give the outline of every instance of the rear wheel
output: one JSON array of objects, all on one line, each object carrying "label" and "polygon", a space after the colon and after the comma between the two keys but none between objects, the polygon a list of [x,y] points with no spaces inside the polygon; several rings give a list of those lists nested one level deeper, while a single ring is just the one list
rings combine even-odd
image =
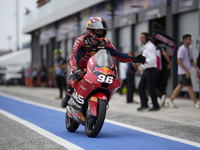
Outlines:
[{"label": "rear wheel", "polygon": [[[86,133],[88,137],[96,137],[99,133],[103,125],[106,113],[106,101],[104,100],[99,99],[99,101],[97,113],[97,117],[93,118],[88,118],[90,117],[86,116],[85,129]],[[87,112],[86,114],[88,114]]]},{"label": "rear wheel", "polygon": [[70,132],[74,132],[78,129],[79,125],[80,124],[75,121],[74,120],[73,118],[69,116],[68,111],[66,111],[66,120],[65,121],[67,130]]}]

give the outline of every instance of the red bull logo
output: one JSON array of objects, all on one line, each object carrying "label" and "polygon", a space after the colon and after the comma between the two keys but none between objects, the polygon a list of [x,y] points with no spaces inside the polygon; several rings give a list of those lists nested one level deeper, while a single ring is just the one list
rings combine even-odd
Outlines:
[{"label": "red bull logo", "polygon": [[85,119],[82,113],[81,111],[81,113],[77,113],[76,116],[80,118],[84,123]]},{"label": "red bull logo", "polygon": [[114,72],[107,67],[104,67],[100,68],[95,69],[94,73],[95,72],[97,71],[104,74],[105,75],[115,75]]}]

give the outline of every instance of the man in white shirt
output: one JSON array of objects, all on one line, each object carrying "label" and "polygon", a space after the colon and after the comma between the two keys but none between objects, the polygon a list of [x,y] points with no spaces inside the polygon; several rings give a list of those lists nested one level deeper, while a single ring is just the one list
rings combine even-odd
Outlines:
[{"label": "man in white shirt", "polygon": [[141,78],[138,89],[141,102],[141,107],[140,107],[136,110],[141,111],[148,109],[148,100],[145,90],[146,92],[146,86],[148,90],[152,101],[153,107],[148,111],[156,111],[160,109],[159,105],[157,101],[156,87],[156,83],[155,78],[156,80],[157,63],[156,48],[152,42],[150,40],[150,36],[148,33],[144,32],[140,34],[140,38],[141,42],[144,46],[144,49],[142,55],[146,57],[146,63],[142,65],[142,69],[144,69],[144,71]]}]

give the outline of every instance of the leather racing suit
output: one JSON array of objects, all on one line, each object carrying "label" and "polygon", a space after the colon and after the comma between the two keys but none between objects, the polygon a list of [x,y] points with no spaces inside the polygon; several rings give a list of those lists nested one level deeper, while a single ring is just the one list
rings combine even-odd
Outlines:
[{"label": "leather racing suit", "polygon": [[129,55],[121,52],[116,49],[112,44],[109,39],[105,38],[99,43],[97,45],[93,46],[90,40],[90,37],[86,35],[82,35],[76,40],[73,49],[72,54],[69,60],[69,64],[71,69],[71,74],[69,77],[69,79],[67,85],[67,94],[70,95],[72,94],[73,90],[73,89],[79,81],[81,79],[77,79],[77,76],[73,74],[75,70],[80,69],[83,71],[86,70],[86,63],[89,59],[92,56],[98,52],[99,50],[104,49],[108,50],[114,58],[121,62],[133,62],[133,61]]}]

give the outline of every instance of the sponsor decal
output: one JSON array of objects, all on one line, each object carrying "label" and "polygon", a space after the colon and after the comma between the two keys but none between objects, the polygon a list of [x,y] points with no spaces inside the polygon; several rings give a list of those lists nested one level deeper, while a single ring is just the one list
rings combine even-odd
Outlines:
[{"label": "sponsor decal", "polygon": [[90,19],[87,23],[87,27],[88,29],[91,23],[92,23]]},{"label": "sponsor decal", "polygon": [[92,82],[87,79],[85,79],[88,83],[92,84]]},{"label": "sponsor decal", "polygon": [[82,112],[78,113],[75,115],[82,120],[84,122],[85,122],[85,118],[82,113]]},{"label": "sponsor decal", "polygon": [[93,71],[95,72],[99,72],[104,74],[105,75],[115,75],[114,72],[107,67],[101,67],[103,68],[98,68]]},{"label": "sponsor decal", "polygon": [[77,108],[81,109],[81,108],[85,101],[83,96],[77,94],[77,93],[74,89],[73,95],[72,93],[72,97],[73,101],[72,99],[73,106],[74,104]]},{"label": "sponsor decal", "polygon": [[97,101],[99,99],[95,97],[91,97],[90,100],[95,101]]},{"label": "sponsor decal", "polygon": [[105,46],[98,46],[98,49],[105,49]]},{"label": "sponsor decal", "polygon": [[81,88],[86,91],[88,89],[86,88],[81,85],[80,86]]},{"label": "sponsor decal", "polygon": [[102,67],[104,68],[98,68],[93,71],[94,72],[98,72],[103,74],[98,74],[97,79],[97,81],[101,83],[105,83],[112,84],[114,80],[114,77],[112,76],[115,76],[114,72],[107,67]]},{"label": "sponsor decal", "polygon": [[160,34],[156,34],[156,36],[155,37],[159,40],[166,44],[167,44],[172,47],[173,47],[174,43],[174,42],[169,39],[166,38]]},{"label": "sponsor decal", "polygon": [[92,56],[96,54],[96,51],[93,51],[89,54]]},{"label": "sponsor decal", "polygon": [[93,20],[98,21],[99,21],[100,18],[96,17],[97,18],[93,18]]},{"label": "sponsor decal", "polygon": [[93,62],[91,58],[89,61],[92,66],[93,64]]}]

